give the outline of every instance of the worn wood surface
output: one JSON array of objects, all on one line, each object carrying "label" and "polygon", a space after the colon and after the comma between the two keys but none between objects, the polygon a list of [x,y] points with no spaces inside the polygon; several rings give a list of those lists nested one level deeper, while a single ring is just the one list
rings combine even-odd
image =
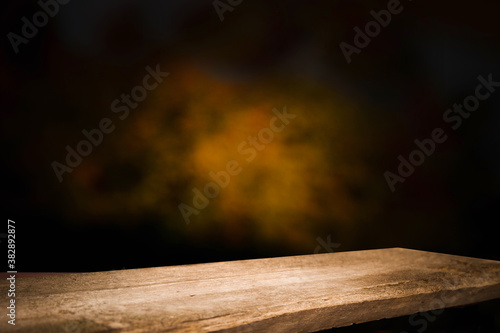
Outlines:
[{"label": "worn wood surface", "polygon": [[[500,262],[397,248],[385,249],[190,265],[16,279],[16,326],[8,325],[4,314],[0,324],[0,332],[259,332],[307,332],[411,314],[421,311],[474,303],[500,297]],[[2,280],[0,288],[3,299],[2,308],[7,305],[6,291],[9,285]]]}]

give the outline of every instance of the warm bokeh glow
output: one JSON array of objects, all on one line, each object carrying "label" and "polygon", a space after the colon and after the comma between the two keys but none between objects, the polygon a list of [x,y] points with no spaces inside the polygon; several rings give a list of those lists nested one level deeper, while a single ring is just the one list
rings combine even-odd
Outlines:
[{"label": "warm bokeh glow", "polygon": [[[356,156],[367,155],[374,138],[370,138],[354,103],[332,95],[328,87],[313,87],[301,82],[267,82],[237,83],[217,76],[198,65],[184,64],[176,66],[171,76],[140,106],[131,112],[131,117],[117,123],[118,129],[107,139],[106,147],[88,158],[67,180],[78,206],[69,210],[76,215],[80,210],[100,216],[135,216],[160,212],[168,224],[185,224],[177,206],[182,202],[192,206],[194,186],[202,191],[206,183],[212,181],[208,173],[224,170],[228,161],[237,160],[242,169],[241,173],[231,177],[229,185],[197,215],[192,215],[190,237],[201,237],[220,229],[231,243],[253,236],[268,242],[277,241],[311,247],[315,239],[317,226],[326,221],[332,222],[340,228],[356,228],[357,223],[372,216],[376,211],[370,204],[370,200],[356,195],[356,184],[364,183],[369,190],[369,179],[378,175]],[[268,126],[274,115],[272,109],[284,110],[297,116],[280,132],[249,162],[238,151],[238,145]]]}]

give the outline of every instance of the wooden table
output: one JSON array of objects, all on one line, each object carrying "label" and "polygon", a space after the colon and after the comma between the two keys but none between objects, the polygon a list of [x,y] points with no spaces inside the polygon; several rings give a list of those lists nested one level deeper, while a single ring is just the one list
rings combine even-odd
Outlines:
[{"label": "wooden table", "polygon": [[[500,297],[500,262],[398,248],[322,254],[154,268],[17,278],[16,283],[16,326],[9,325],[4,313],[0,322],[0,332],[224,332],[309,332],[443,308],[476,303]],[[7,293],[10,284],[4,279],[0,284],[3,312],[8,304]]]}]

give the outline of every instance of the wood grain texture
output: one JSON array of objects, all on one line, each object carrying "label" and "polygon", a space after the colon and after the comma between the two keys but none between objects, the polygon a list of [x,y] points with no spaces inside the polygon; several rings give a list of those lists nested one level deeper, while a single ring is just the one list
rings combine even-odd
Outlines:
[{"label": "wood grain texture", "polygon": [[[0,326],[1,332],[248,332],[307,332],[411,314],[416,312],[475,303],[500,297],[500,262],[398,248],[202,264],[26,278],[16,280],[16,326],[8,325],[4,314]],[[8,281],[1,281],[0,286],[2,293],[2,309],[7,303]]]}]

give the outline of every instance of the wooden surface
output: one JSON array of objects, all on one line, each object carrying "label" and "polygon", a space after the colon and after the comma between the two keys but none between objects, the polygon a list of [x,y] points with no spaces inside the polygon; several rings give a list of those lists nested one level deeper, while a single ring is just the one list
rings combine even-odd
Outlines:
[{"label": "wooden surface", "polygon": [[[421,311],[474,303],[500,297],[500,262],[397,248],[203,264],[25,278],[16,280],[16,326],[8,325],[5,313],[0,323],[0,332],[249,332],[308,332],[415,313]],[[7,304],[8,281],[1,281],[0,286],[3,310]]]}]

